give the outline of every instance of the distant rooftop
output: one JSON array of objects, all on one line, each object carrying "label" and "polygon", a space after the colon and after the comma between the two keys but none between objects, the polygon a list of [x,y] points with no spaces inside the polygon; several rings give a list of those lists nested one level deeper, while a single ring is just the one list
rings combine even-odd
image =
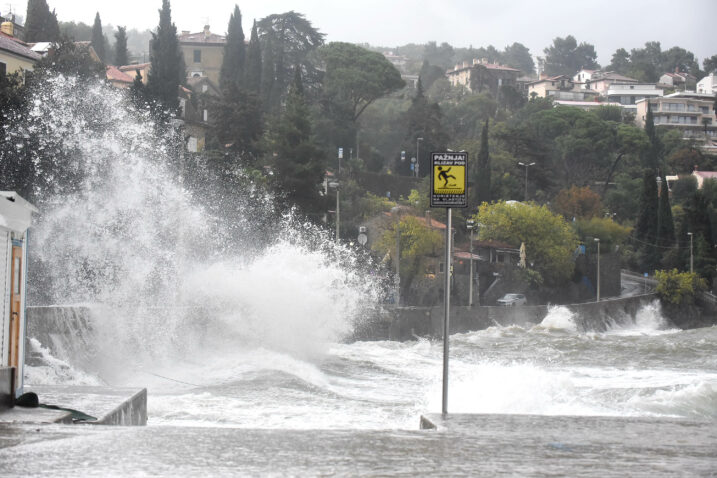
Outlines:
[{"label": "distant rooftop", "polygon": [[210,32],[209,25],[205,25],[202,32],[192,33],[188,31],[183,31],[179,36],[180,43],[197,43],[222,45],[226,43],[226,37],[221,35],[215,34]]}]

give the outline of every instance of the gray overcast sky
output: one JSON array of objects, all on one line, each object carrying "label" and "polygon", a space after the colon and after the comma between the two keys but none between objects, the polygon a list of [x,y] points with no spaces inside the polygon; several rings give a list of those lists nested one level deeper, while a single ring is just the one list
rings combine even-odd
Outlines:
[{"label": "gray overcast sky", "polygon": [[[214,33],[224,33],[235,4],[239,5],[243,18],[243,27],[248,38],[253,19],[259,19],[271,14],[293,10],[303,14],[330,41],[343,41],[393,47],[409,43],[446,42],[456,47],[495,45],[499,50],[513,42],[524,43],[535,57],[558,36],[562,37],[572,34],[579,41],[595,44],[600,64],[608,64],[615,49],[642,47],[646,41],[660,41],[663,49],[680,46],[694,53],[702,65],[702,59],[717,54],[714,23],[717,18],[717,0],[553,0],[546,2],[523,0],[419,0],[405,1],[375,0],[342,1],[338,0],[267,0],[259,1],[209,0],[202,2],[186,0],[171,0],[172,18],[178,30],[200,31],[206,22]],[[156,29],[161,0],[48,0],[51,9],[55,9],[61,21],[80,21],[91,24],[98,10],[103,23],[145,29]],[[25,14],[27,0],[10,0],[15,11]],[[8,0],[0,0],[0,11],[5,14],[9,5]]]}]

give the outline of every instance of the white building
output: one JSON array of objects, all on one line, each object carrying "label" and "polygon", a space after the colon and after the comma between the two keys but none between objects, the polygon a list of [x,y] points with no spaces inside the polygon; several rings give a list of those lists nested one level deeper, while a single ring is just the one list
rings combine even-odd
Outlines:
[{"label": "white building", "polygon": [[617,103],[625,109],[629,111],[636,112],[636,102],[648,98],[654,98],[663,96],[664,90],[658,87],[654,84],[613,84],[608,87],[607,96],[608,102]]},{"label": "white building", "polygon": [[696,93],[710,94],[712,95],[717,94],[717,79],[715,77],[714,71],[698,82],[696,86]]},{"label": "white building", "polygon": [[25,360],[25,330],[26,326],[25,305],[27,274],[27,251],[28,229],[31,223],[32,215],[37,209],[14,192],[0,191],[0,289],[3,293],[0,314],[0,331],[2,340],[0,344],[0,369],[11,367],[15,368],[13,389],[16,397],[23,393],[23,368]]}]

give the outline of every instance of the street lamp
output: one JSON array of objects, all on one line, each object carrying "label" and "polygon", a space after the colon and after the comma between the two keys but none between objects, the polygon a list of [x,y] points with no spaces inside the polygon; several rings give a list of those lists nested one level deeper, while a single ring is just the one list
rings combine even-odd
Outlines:
[{"label": "street lamp", "polygon": [[416,163],[414,169],[415,177],[418,177],[420,159],[419,150],[419,142],[423,141],[425,139],[421,137],[418,137],[416,141],[417,145],[416,152]]},{"label": "street lamp", "polygon": [[469,280],[469,293],[468,304],[471,308],[473,304],[473,232],[475,225],[475,221],[470,219],[466,221],[466,226],[470,233],[470,244],[469,249],[470,253]]},{"label": "street lamp", "polygon": [[336,234],[335,241],[338,245],[339,240],[340,224],[340,181],[331,181],[328,185],[332,188],[336,188]]},{"label": "street lamp", "polygon": [[536,164],[535,162],[528,163],[518,162],[519,165],[525,167],[525,200],[527,203],[528,197],[528,168]]},{"label": "street lamp", "polygon": [[599,302],[600,300],[600,239],[598,238],[594,238],[594,239],[597,243],[597,300],[595,301]]},{"label": "street lamp", "polygon": [[690,238],[690,273],[693,273],[693,234],[692,232],[688,232],[687,234]]}]

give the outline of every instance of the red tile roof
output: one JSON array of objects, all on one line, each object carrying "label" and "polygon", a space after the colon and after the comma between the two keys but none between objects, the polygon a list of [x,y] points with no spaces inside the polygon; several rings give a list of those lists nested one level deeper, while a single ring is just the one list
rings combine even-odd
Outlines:
[{"label": "red tile roof", "polygon": [[129,75],[121,71],[117,67],[109,65],[106,69],[106,78],[111,81],[116,81],[126,83],[133,83],[133,78]]}]

